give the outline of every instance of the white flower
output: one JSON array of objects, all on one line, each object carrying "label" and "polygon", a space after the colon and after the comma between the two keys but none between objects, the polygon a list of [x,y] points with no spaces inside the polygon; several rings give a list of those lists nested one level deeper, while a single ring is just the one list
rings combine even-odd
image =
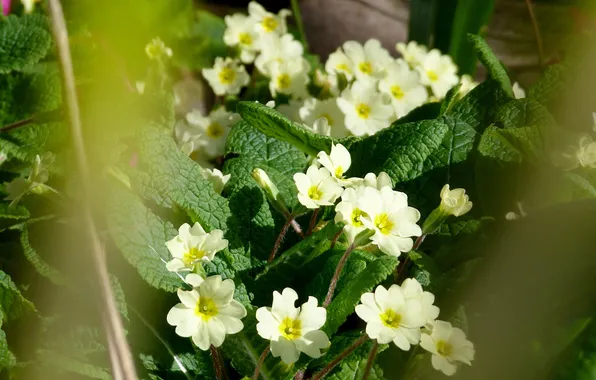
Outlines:
[{"label": "white flower", "polygon": [[321,118],[315,120],[311,128],[309,125],[303,124],[303,127],[314,133],[325,136],[331,136],[331,128],[328,123],[328,121],[325,117],[321,117]]},{"label": "white flower", "polygon": [[405,193],[394,191],[389,187],[384,187],[380,190],[370,187],[366,187],[364,191],[365,202],[362,206],[362,210],[367,213],[369,217],[362,220],[367,228],[373,229],[375,233],[371,239],[372,243],[378,246],[381,251],[385,254],[398,257],[403,252],[407,252],[411,250],[413,245],[412,236],[420,236],[422,232],[420,227],[416,224],[420,217],[419,211],[407,205],[407,196]]},{"label": "white flower", "polygon": [[216,95],[221,96],[228,94],[233,95],[237,95],[244,86],[248,85],[250,79],[243,65],[237,60],[228,57],[226,58],[216,57],[213,68],[205,69],[202,70],[202,76],[206,79]]},{"label": "white flower", "polygon": [[576,154],[578,162],[580,166],[585,167],[596,168],[596,143],[589,135],[585,135],[580,138],[579,147]]},{"label": "white flower", "polygon": [[438,307],[434,305],[435,296],[431,292],[424,291],[420,283],[415,278],[407,278],[401,285],[401,287],[407,300],[415,300],[419,302],[421,306],[421,312],[424,318],[426,325],[432,324],[438,316],[440,311]]},{"label": "white flower", "polygon": [[336,214],[335,219],[335,223],[343,222],[345,224],[344,229],[347,239],[350,244],[354,242],[355,237],[366,228],[364,224],[363,219],[368,217],[368,214],[362,210],[362,208],[366,201],[364,192],[365,186],[360,186],[356,188],[348,188],[342,193],[341,200],[335,208]]},{"label": "white flower", "polygon": [[388,174],[382,171],[377,177],[374,173],[368,173],[364,178],[363,185],[366,186],[375,188],[380,190],[384,187],[388,187],[392,189],[393,187],[392,181]]},{"label": "white flower", "polygon": [[265,10],[265,8],[255,1],[251,1],[248,6],[249,15],[254,21],[256,25],[255,27],[258,32],[262,34],[283,34],[287,32],[286,17],[292,14],[289,10],[283,9],[276,15]]},{"label": "white flower", "polygon": [[468,195],[466,195],[465,190],[460,188],[456,189],[450,190],[450,186],[447,183],[442,189],[440,194],[441,200],[440,207],[442,211],[448,214],[453,215],[457,217],[465,214],[471,210],[473,204],[469,199]]},{"label": "white flower", "polygon": [[209,158],[214,158],[223,155],[226,141],[232,125],[238,120],[239,115],[229,112],[222,106],[211,112],[208,117],[203,116],[200,110],[194,110],[186,115],[186,119],[188,123],[192,134],[200,135],[197,144]]},{"label": "white flower", "polygon": [[204,179],[209,180],[212,184],[215,192],[221,194],[226,184],[229,180],[231,178],[231,174],[224,175],[220,170],[216,169],[210,169],[200,168],[201,173]]},{"label": "white flower", "polygon": [[303,104],[302,101],[294,99],[290,99],[287,104],[281,104],[276,107],[277,111],[278,111],[287,118],[298,123],[301,119],[299,115],[299,111]]},{"label": "white flower", "polygon": [[344,124],[344,114],[338,107],[336,99],[332,98],[324,100],[319,100],[315,98],[306,99],[299,111],[299,114],[302,121],[309,126],[314,124],[317,119],[325,118],[330,129],[330,136],[336,138],[348,137],[349,133]]},{"label": "white flower", "polygon": [[256,327],[259,335],[263,338],[271,341],[270,346],[271,352],[274,357],[280,357],[284,363],[291,364],[297,361],[301,351],[314,359],[322,356],[321,350],[330,347],[330,342],[326,334],[319,329],[326,323],[326,310],[322,307],[317,307],[317,298],[309,297],[307,302],[298,308],[294,305],[299,296],[292,288],[286,288],[280,293],[274,290],[272,307],[261,307],[255,312],[258,323]]},{"label": "white flower", "polygon": [[336,100],[339,107],[345,115],[345,126],[356,136],[371,135],[389,126],[394,117],[394,112],[393,108],[386,100],[384,95],[377,92],[374,83],[356,81],[351,87],[346,89],[342,92],[341,97]]},{"label": "white flower", "polygon": [[521,99],[526,97],[526,93],[524,89],[520,86],[518,82],[515,82],[512,87],[513,94],[516,99]]},{"label": "white flower", "polygon": [[420,83],[420,79],[418,73],[410,69],[408,65],[402,60],[397,60],[387,66],[387,75],[379,83],[379,90],[389,95],[397,117],[401,117],[405,115],[413,109],[425,103],[428,99],[428,93],[425,87]]},{"label": "white flower", "polygon": [[419,343],[421,333],[420,329],[425,323],[425,319],[421,311],[421,306],[418,300],[407,299],[403,291],[399,286],[394,284],[388,290],[380,285],[376,288],[374,293],[364,293],[361,297],[361,304],[357,305],[355,309],[356,314],[367,323],[366,328],[367,335],[372,339],[376,339],[378,343],[385,344],[393,341],[396,346],[403,350],[408,351],[411,346]]},{"label": "white flower", "polygon": [[269,88],[271,93],[274,97],[279,93],[293,96],[295,98],[302,98],[308,95],[306,84],[309,82],[308,70],[309,72],[309,65],[306,60],[297,60],[271,61],[267,64],[267,72],[271,79],[269,83]]},{"label": "white flower", "polygon": [[21,0],[25,13],[31,13],[33,12],[35,7],[35,3],[39,2],[41,0]]},{"label": "white flower", "polygon": [[169,58],[172,57],[172,50],[168,47],[165,44],[159,37],[155,37],[151,42],[146,45],[145,50],[147,56],[151,59],[159,59],[165,56]]},{"label": "white flower", "polygon": [[317,158],[318,163],[328,170],[335,179],[341,184],[349,183],[352,181],[344,179],[344,175],[351,165],[351,156],[347,149],[342,144],[332,144],[330,155],[323,151],[318,153]]},{"label": "white flower", "polygon": [[392,60],[388,51],[383,48],[378,40],[374,39],[370,39],[363,45],[355,41],[348,41],[343,44],[343,49],[345,53],[353,63],[355,77],[359,80],[374,80],[381,79],[385,73],[385,68]]},{"label": "white flower", "polygon": [[[262,37],[261,42],[261,52],[255,60],[255,65],[260,72],[267,76],[271,77],[269,64],[274,61],[278,62],[293,61],[302,61],[304,49],[301,43],[295,40],[291,34],[285,34],[281,36],[274,34]],[[304,65],[310,65],[306,61]]]},{"label": "white flower", "polygon": [[474,81],[473,80],[471,76],[467,74],[465,74],[461,76],[460,81],[461,86],[459,92],[460,96],[462,96],[462,97],[468,93],[478,85],[478,83]]},{"label": "white flower", "polygon": [[403,43],[396,43],[396,50],[401,54],[403,59],[412,67],[419,66],[425,58],[428,52],[427,48],[423,45],[419,45],[416,41],[410,41],[407,45]]},{"label": "white flower", "polygon": [[336,51],[330,54],[325,64],[325,69],[328,73],[333,74],[344,74],[349,81],[354,77],[354,67],[353,63],[347,55],[339,47]]},{"label": "white flower", "polygon": [[141,81],[136,81],[135,83],[135,87],[138,93],[142,95],[143,95],[145,90],[146,84],[145,82]]},{"label": "white flower", "polygon": [[240,51],[240,58],[243,63],[252,63],[254,60],[256,55],[260,48],[259,43],[259,35],[255,29],[256,23],[254,19],[245,15],[238,13],[225,17],[226,29],[223,38],[224,42],[229,46],[239,47]]},{"label": "white flower", "polygon": [[338,80],[337,76],[333,74],[328,74],[320,69],[316,69],[313,81],[315,85],[316,85],[322,88],[322,93],[327,93],[333,96],[339,96]]},{"label": "white flower", "polygon": [[171,272],[194,271],[195,265],[203,261],[212,261],[217,251],[225,249],[228,245],[228,241],[223,238],[223,231],[216,229],[207,233],[197,221],[192,228],[186,223],[180,226],[178,235],[166,243],[166,245],[173,259],[166,264],[166,268]]},{"label": "white flower", "polygon": [[234,334],[240,332],[244,327],[241,319],[247,315],[246,308],[233,298],[235,286],[233,280],[229,279],[224,280],[218,275],[209,277],[204,280],[197,274],[188,274],[185,281],[192,285],[193,289],[189,291],[178,289],[178,296],[181,302],[172,308],[167,315],[167,322],[176,328],[175,333],[182,337],[190,337],[194,343],[202,350],[207,351],[210,346],[219,347],[224,342],[226,334]]},{"label": "white flower", "polygon": [[418,72],[420,73],[421,83],[431,88],[433,93],[437,98],[442,99],[451,88],[459,82],[459,79],[457,75],[457,67],[453,62],[450,56],[442,55],[440,51],[436,49],[433,49],[425,56],[420,66],[417,67]]},{"label": "white flower", "polygon": [[327,169],[318,167],[312,164],[308,169],[306,173],[297,173],[293,176],[298,192],[298,199],[301,204],[310,209],[315,209],[321,206],[329,206],[334,204],[337,199],[341,196],[343,189],[331,175]]},{"label": "white flower", "polygon": [[464,332],[458,328],[454,328],[449,322],[439,321],[435,321],[432,331],[430,335],[426,333],[422,334],[420,343],[421,347],[433,354],[431,360],[433,368],[440,371],[449,376],[453,375],[457,369],[456,362],[462,362],[470,366],[475,354],[475,350],[472,342],[466,339]]},{"label": "white flower", "polygon": [[593,126],[592,130],[595,131],[596,131],[596,112],[593,112],[592,115],[593,122]]}]

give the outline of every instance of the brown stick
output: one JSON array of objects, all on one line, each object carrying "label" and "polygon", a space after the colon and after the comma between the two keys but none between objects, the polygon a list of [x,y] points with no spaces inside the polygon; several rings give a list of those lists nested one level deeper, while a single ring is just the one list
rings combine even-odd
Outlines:
[{"label": "brown stick", "polygon": [[378,351],[378,342],[375,340],[371,349],[367,362],[363,375],[362,380],[367,380],[373,365],[376,355]]},{"label": "brown stick", "polygon": [[106,315],[105,320],[106,334],[111,341],[110,345],[115,352],[110,353],[114,378],[125,380],[136,380],[137,376],[132,355],[127,343],[123,327],[110,284],[105,255],[95,224],[90,203],[92,189],[90,171],[85,150],[79,107],[78,106],[75,82],[66,25],[60,0],[49,0],[48,5],[53,33],[62,70],[62,78],[66,104],[68,109],[68,116],[79,177],[81,181],[82,194],[81,211],[83,219],[83,225],[86,230],[90,244],[92,256]]},{"label": "brown stick", "polygon": [[33,123],[34,119],[32,118],[28,118],[2,127],[1,129],[0,127],[0,132],[4,133],[17,128]]},{"label": "brown stick", "polygon": [[306,236],[310,236],[312,233],[313,229],[316,224],[317,219],[318,215],[320,209],[318,208],[314,210],[311,217],[308,229],[306,233]]},{"label": "brown stick", "polygon": [[345,265],[350,254],[355,248],[355,244],[353,242],[346,250],[342,256],[337,266],[334,274],[331,280],[328,292],[322,306],[326,308],[330,303],[332,299],[341,273]]},{"label": "brown stick", "polygon": [[275,242],[272,250],[267,261],[268,263],[272,262],[276,255],[276,254],[280,247],[282,241],[286,234],[288,229],[291,224],[292,218],[288,219],[287,219],[282,228]]},{"label": "brown stick", "polygon": [[221,357],[217,348],[212,345],[211,344],[210,349],[210,350],[214,367],[216,374],[216,379],[219,380],[226,380],[228,379],[226,374],[225,371],[223,359]]},{"label": "brown stick", "polygon": [[360,338],[347,348],[339,355],[325,367],[320,371],[315,374],[310,380],[320,380],[330,372],[336,366],[344,359],[348,356],[361,345],[366,342],[367,338],[368,338],[366,334],[363,334]]},{"label": "brown stick", "polygon": [[539,57],[539,63],[542,68],[544,68],[545,62],[545,58],[542,39],[541,34],[537,20],[534,12],[533,5],[531,0],[525,0],[526,4],[534,31]]},{"label": "brown stick", "polygon": [[260,370],[270,350],[270,346],[268,345],[262,353],[258,361],[253,375],[252,380],[258,380],[259,378]]}]

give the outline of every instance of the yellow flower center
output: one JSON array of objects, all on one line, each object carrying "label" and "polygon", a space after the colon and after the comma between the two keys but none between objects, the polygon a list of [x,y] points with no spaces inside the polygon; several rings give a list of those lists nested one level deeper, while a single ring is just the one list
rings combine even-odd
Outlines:
[{"label": "yellow flower center", "polygon": [[390,220],[389,215],[385,213],[381,213],[375,217],[374,223],[376,227],[381,233],[386,235],[390,234],[393,229],[394,225],[394,223]]},{"label": "yellow flower center", "polygon": [[371,108],[367,104],[361,103],[356,106],[356,112],[359,117],[364,119],[368,119],[370,114]]},{"label": "yellow flower center", "polygon": [[261,23],[263,28],[266,32],[273,32],[277,29],[278,23],[275,19],[275,18],[271,16],[268,16],[263,19]]},{"label": "yellow flower center", "polygon": [[184,264],[189,265],[198,261],[206,255],[206,251],[200,250],[195,247],[194,247],[189,250],[189,251],[185,253],[182,259],[184,263]]},{"label": "yellow flower center", "polygon": [[208,137],[212,138],[216,138],[221,137],[224,133],[224,129],[222,125],[216,122],[210,124],[207,128],[206,133]]},{"label": "yellow flower center", "polygon": [[251,35],[249,33],[243,32],[238,35],[238,37],[239,43],[243,45],[252,45],[253,40]]},{"label": "yellow flower center", "polygon": [[438,79],[439,78],[437,73],[433,70],[428,70],[427,73],[428,78],[432,81],[437,81]]},{"label": "yellow flower center", "polygon": [[361,72],[365,74],[369,75],[372,73],[373,69],[372,64],[369,62],[363,61],[365,62],[361,62],[358,67]]},{"label": "yellow flower center", "polygon": [[345,63],[341,63],[337,65],[336,66],[336,70],[341,71],[343,71],[347,73],[351,73],[351,71],[349,67]]},{"label": "yellow flower center", "polygon": [[218,314],[218,310],[214,300],[210,298],[206,297],[199,297],[196,305],[194,310],[196,315],[206,321],[210,319]]},{"label": "yellow flower center", "polygon": [[361,210],[356,208],[354,208],[351,215],[351,221],[352,225],[358,227],[362,227],[363,225],[362,220],[361,222],[361,217],[366,217],[369,215],[368,214]]},{"label": "yellow flower center", "polygon": [[323,194],[321,190],[317,187],[319,186],[313,185],[315,186],[311,186],[308,191],[308,196],[313,200],[320,200]]},{"label": "yellow flower center", "polygon": [[386,326],[392,328],[399,328],[402,317],[401,315],[396,313],[393,309],[386,309],[380,316],[381,322]]},{"label": "yellow flower center", "polygon": [[338,166],[335,170],[335,177],[338,178],[342,178],[343,176],[344,171],[342,167],[340,166]]},{"label": "yellow flower center", "polygon": [[290,87],[291,83],[291,79],[289,75],[284,73],[284,74],[279,75],[277,78],[277,87],[281,89],[287,89]]},{"label": "yellow flower center", "polygon": [[236,78],[236,73],[232,68],[228,67],[223,67],[220,71],[218,75],[220,82],[224,84],[229,84],[233,83]]},{"label": "yellow flower center", "polygon": [[281,335],[287,339],[290,340],[298,339],[302,336],[301,331],[301,321],[298,319],[294,320],[289,317],[285,317],[282,321],[279,326],[279,330]]},{"label": "yellow flower center", "polygon": [[444,357],[450,357],[453,351],[453,346],[449,343],[443,340],[439,340],[436,344],[437,351],[440,355]]},{"label": "yellow flower center", "polygon": [[405,95],[400,86],[396,85],[395,85],[391,87],[391,93],[395,99],[402,99],[404,96]]}]

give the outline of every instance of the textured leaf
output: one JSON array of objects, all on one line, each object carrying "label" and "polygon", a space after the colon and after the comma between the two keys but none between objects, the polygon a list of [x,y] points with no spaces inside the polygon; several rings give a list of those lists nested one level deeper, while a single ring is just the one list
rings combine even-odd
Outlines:
[{"label": "textured leaf", "polygon": [[477,35],[469,34],[468,37],[469,41],[476,51],[479,57],[479,59],[486,68],[490,77],[498,82],[505,93],[513,98],[513,94],[511,82],[503,65],[494,54],[489,46],[483,38]]},{"label": "textured leaf", "polygon": [[2,202],[4,203],[0,203],[0,231],[15,225],[15,224],[20,223],[30,217],[29,211],[23,206],[19,204],[9,207],[9,203]]},{"label": "textured leaf", "polygon": [[253,102],[240,102],[237,106],[236,111],[241,115],[244,120],[264,134],[290,144],[302,151],[312,156],[316,156],[321,151],[330,152],[331,146],[333,140],[329,137],[316,134],[289,120],[275,110],[259,103]]},{"label": "textured leaf", "polygon": [[13,71],[20,71],[27,67],[36,63],[46,55],[51,45],[52,40],[50,33],[44,28],[45,20],[41,15],[28,15],[21,17],[10,15],[0,23],[0,73],[7,73]]},{"label": "textured leaf", "polygon": [[27,312],[35,310],[34,306],[29,300],[25,299],[8,274],[0,270],[0,305],[1,309],[8,320],[12,320],[18,318]]},{"label": "textured leaf", "polygon": [[415,122],[426,120],[435,119],[439,117],[441,113],[441,107],[442,103],[438,102],[430,102],[413,109],[409,113],[392,123],[391,128],[395,125],[405,124]]},{"label": "textured leaf", "polygon": [[431,44],[437,11],[439,3],[437,0],[414,0],[410,2],[410,14],[408,32],[409,30],[408,40],[412,40],[430,47]]},{"label": "textured leaf", "polygon": [[528,98],[544,105],[548,104],[560,96],[565,84],[566,76],[570,69],[569,65],[562,63],[561,64],[549,65],[545,70],[540,79],[529,88],[528,93]]},{"label": "textured leaf", "polygon": [[142,278],[152,286],[171,292],[174,292],[183,285],[182,280],[175,274],[166,269],[165,264],[169,257],[165,242],[177,235],[177,231],[171,223],[162,220],[147,208],[140,199],[129,192],[124,190],[115,189],[111,195],[107,209],[109,231],[116,245],[121,251],[128,262],[136,268]]},{"label": "textured leaf", "polygon": [[481,138],[478,148],[479,151],[482,155],[507,162],[521,162],[523,157],[522,152],[518,149],[516,141],[512,141],[508,138],[508,134],[503,130],[494,126],[491,126],[486,129]]},{"label": "textured leaf", "polygon": [[348,316],[354,312],[354,308],[359,302],[362,294],[370,291],[391,274],[398,264],[398,260],[394,257],[388,256],[384,256],[377,259],[371,263],[340,292],[336,294],[334,298],[328,307],[327,320],[323,330],[330,335],[336,332],[340,326],[344,323]]},{"label": "textured leaf", "polygon": [[67,285],[68,281],[58,270],[47,263],[36,251],[31,245],[29,239],[29,230],[27,224],[25,224],[22,229],[21,234],[21,243],[24,255],[26,258],[40,275],[49,279],[53,283],[60,286]]},{"label": "textured leaf", "polygon": [[161,206],[169,208],[179,207],[188,213],[194,222],[199,222],[207,232],[217,228],[224,231],[224,235],[230,244],[229,248],[219,253],[220,258],[226,262],[235,271],[244,270],[261,263],[261,259],[253,258],[253,263],[244,246],[247,242],[242,241],[238,233],[243,226],[242,221],[232,215],[227,199],[216,193],[211,183],[203,178],[200,172],[200,166],[180,151],[167,131],[152,127],[149,127],[141,133],[141,138],[139,150],[139,168],[145,170],[131,172],[132,181],[137,183],[143,196],[155,202]]},{"label": "textured leaf", "polygon": [[110,274],[110,283],[118,309],[120,313],[127,321],[129,320],[127,303],[125,297],[125,295],[120,282],[116,276]]},{"label": "textured leaf", "polygon": [[15,356],[9,351],[8,343],[6,339],[6,335],[4,331],[0,330],[0,371],[3,371],[9,368],[14,367],[17,363]]}]

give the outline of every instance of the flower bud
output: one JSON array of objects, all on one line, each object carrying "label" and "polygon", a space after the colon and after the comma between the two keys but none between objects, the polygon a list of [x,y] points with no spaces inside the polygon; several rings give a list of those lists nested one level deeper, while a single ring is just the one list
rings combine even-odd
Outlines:
[{"label": "flower bud", "polygon": [[164,57],[172,58],[172,49],[166,46],[164,42],[159,38],[159,37],[155,38],[149,43],[145,46],[145,51],[148,57],[153,60],[160,59]]},{"label": "flower bud", "polygon": [[265,171],[259,168],[255,168],[251,173],[251,175],[259,185],[265,192],[268,199],[273,206],[275,208],[279,211],[285,215],[289,215],[290,213],[282,196],[275,184],[271,181],[269,177]]},{"label": "flower bud", "polygon": [[450,215],[453,215],[457,217],[465,214],[470,211],[472,207],[472,203],[469,199],[465,192],[465,189],[460,188],[451,190],[448,184],[446,184],[441,191],[440,198],[441,196],[441,202],[440,207],[442,211]]}]

